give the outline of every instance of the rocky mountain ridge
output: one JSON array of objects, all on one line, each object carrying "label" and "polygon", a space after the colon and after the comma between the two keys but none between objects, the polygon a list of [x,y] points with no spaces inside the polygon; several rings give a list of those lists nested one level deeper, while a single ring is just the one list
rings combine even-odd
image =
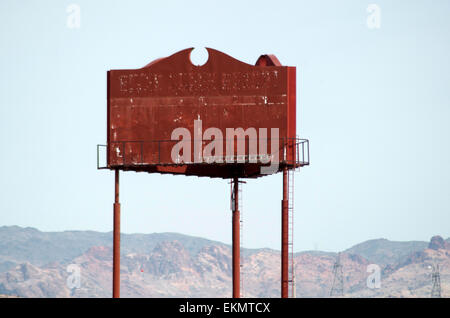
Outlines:
[{"label": "rocky mountain ridge", "polygon": [[[111,233],[81,232],[65,232],[45,233],[34,229],[14,227],[0,227],[0,286],[0,294],[23,297],[110,297],[112,264]],[[121,292],[123,297],[231,297],[231,246],[218,242],[172,233],[124,235],[123,240],[121,271]],[[431,290],[431,269],[433,264],[440,264],[442,296],[450,297],[450,241],[436,235],[428,242],[393,242],[385,239],[366,241],[342,252],[340,258],[343,268],[345,297],[429,297]],[[280,256],[278,251],[266,249],[244,251],[242,274],[244,297],[279,297],[280,291],[279,275],[280,269]],[[336,259],[336,253],[313,251],[295,253],[296,297],[328,297],[333,279],[333,265]],[[381,288],[370,289],[367,284],[369,264],[377,264],[381,272]],[[75,275],[74,267],[79,271],[79,284],[73,284]],[[64,245],[74,249],[70,251],[63,249]]]}]

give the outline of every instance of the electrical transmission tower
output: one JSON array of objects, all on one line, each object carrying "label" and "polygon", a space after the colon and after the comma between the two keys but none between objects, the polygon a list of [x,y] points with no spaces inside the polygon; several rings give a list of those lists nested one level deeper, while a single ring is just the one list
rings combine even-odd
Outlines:
[{"label": "electrical transmission tower", "polygon": [[432,280],[432,285],[431,298],[441,298],[441,287],[440,280],[439,265],[433,265]]},{"label": "electrical transmission tower", "polygon": [[340,260],[340,253],[338,253],[336,260],[333,267],[333,284],[330,293],[330,297],[342,297],[343,295],[343,271],[342,266]]}]

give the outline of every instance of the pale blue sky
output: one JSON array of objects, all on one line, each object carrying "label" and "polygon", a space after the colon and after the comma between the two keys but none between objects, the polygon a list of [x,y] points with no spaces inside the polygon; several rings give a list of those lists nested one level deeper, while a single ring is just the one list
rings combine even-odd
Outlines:
[{"label": "pale blue sky", "polygon": [[[427,240],[433,235],[450,236],[450,19],[450,1],[154,1],[49,1],[1,0],[0,5],[0,193],[0,225],[32,226],[45,231],[76,230],[110,231],[112,227],[113,172],[96,170],[96,144],[106,142],[106,73],[108,69],[139,68],[151,61],[188,47],[213,47],[247,63],[254,63],[260,54],[274,53],[284,65],[297,66],[298,134],[311,140],[311,165],[295,175],[295,249],[341,250],[361,241],[383,237],[393,240]],[[227,181],[192,177],[151,175],[130,172],[121,174],[122,230],[127,233],[178,232],[226,242],[231,242],[231,215],[229,209],[229,186]],[[244,246],[280,248],[280,219],[281,175],[248,181],[244,188]],[[368,29],[366,6],[377,3],[381,9],[381,29]],[[72,3],[80,4],[81,28],[68,29],[66,7]]]}]

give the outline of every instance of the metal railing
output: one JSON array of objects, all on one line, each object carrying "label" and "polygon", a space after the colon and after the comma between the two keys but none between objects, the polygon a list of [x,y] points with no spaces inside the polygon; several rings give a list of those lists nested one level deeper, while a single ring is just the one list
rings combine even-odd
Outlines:
[{"label": "metal railing", "polygon": [[[173,146],[180,142],[179,140],[155,140],[133,141],[115,141],[110,143],[110,148],[106,145],[97,145],[97,169],[108,169],[114,166],[168,165],[211,164],[228,164],[232,163],[237,164],[248,163],[265,164],[277,156],[280,163],[298,167],[309,165],[310,161],[309,148],[309,140],[297,138],[279,138],[278,149],[271,150],[269,154],[250,153],[250,139],[234,139],[233,144],[234,151],[239,149],[239,141],[244,141],[245,154],[238,154],[207,157],[200,156],[201,161],[192,161],[172,160],[171,155],[171,150]],[[191,143],[191,149],[192,151],[194,142],[201,142],[202,148],[206,145],[213,141],[209,140],[184,140]],[[106,165],[101,165],[100,160],[100,155],[101,149],[105,149],[107,158]],[[222,145],[225,149],[228,141],[231,145],[231,140],[227,139],[222,139]],[[271,142],[269,137],[266,141],[266,149]],[[255,140],[258,147],[261,140]],[[189,154],[191,159],[193,154]]]}]

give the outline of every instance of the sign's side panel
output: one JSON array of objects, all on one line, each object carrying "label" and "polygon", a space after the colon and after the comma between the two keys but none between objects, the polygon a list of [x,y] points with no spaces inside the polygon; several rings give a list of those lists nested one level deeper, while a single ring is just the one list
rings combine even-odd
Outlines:
[{"label": "sign's side panel", "polygon": [[108,70],[107,75],[107,155],[107,166],[109,166],[111,165],[110,158],[110,145],[111,147],[110,140],[110,94],[110,73]]},{"label": "sign's side panel", "polygon": [[296,67],[288,67],[288,107],[287,111],[288,115],[287,121],[288,129],[288,158],[287,160],[292,163],[295,163],[296,159],[295,143],[296,143]]}]

